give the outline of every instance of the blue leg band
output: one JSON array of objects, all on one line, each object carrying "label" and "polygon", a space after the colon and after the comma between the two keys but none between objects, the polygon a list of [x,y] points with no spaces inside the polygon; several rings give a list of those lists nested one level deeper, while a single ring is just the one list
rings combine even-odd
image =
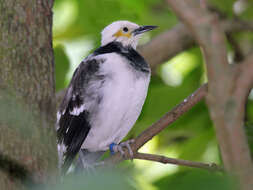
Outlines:
[{"label": "blue leg band", "polygon": [[117,144],[114,143],[111,143],[109,146],[109,148],[111,155],[115,154],[114,149],[113,151],[113,147]]}]

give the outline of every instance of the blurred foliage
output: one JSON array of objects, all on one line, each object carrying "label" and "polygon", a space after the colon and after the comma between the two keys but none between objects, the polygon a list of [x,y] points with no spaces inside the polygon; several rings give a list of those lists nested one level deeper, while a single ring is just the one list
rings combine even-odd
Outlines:
[{"label": "blurred foliage", "polygon": [[237,189],[236,187],[236,183],[234,182],[227,176],[222,175],[218,173],[212,173],[205,171],[201,171],[194,169],[175,173],[174,175],[167,176],[159,180],[155,183],[155,186],[159,187],[160,190],[164,187],[169,187],[174,190],[187,190],[191,189],[198,190],[233,190]]},{"label": "blurred foliage", "polygon": [[[145,24],[158,25],[160,28],[148,34],[142,39],[140,43],[144,43],[154,36],[174,26],[179,21],[168,7],[165,0],[70,0],[55,0],[54,11],[54,39],[56,74],[56,87],[57,91],[67,86],[74,70],[83,58],[100,45],[100,32],[107,25],[116,20],[129,20],[141,24]],[[207,81],[202,57],[199,48],[194,48],[183,52],[157,68],[157,75],[153,76],[151,80],[148,96],[141,115],[135,126],[129,134],[127,138],[135,137],[136,136],[198,88],[203,83]],[[206,104],[203,100],[192,109],[186,113],[178,120],[141,148],[141,152],[157,153],[172,157],[196,161],[221,163],[220,156],[214,130],[211,122]],[[127,170],[130,170],[136,184],[135,189],[172,189],[179,190],[202,189],[231,190],[233,186],[229,177],[214,173],[210,173],[203,171],[145,161],[134,160],[133,162],[125,162],[120,165]],[[209,3],[223,13],[228,18],[238,17],[248,20],[253,20],[253,10],[252,1],[245,1],[247,4],[239,4],[243,1],[227,0],[223,1],[217,0],[209,0]],[[88,187],[83,185],[93,182],[100,181],[97,187],[107,181],[108,188],[101,189],[121,189],[126,185],[132,184],[132,182],[125,183],[123,178],[109,174],[104,176],[100,175],[102,179],[81,177],[76,187],[71,180],[64,185],[57,189],[85,189],[97,189],[93,186]],[[246,122],[247,121],[246,129],[251,148],[253,151],[253,98],[248,102]],[[252,33],[238,34],[232,35],[237,42],[243,42],[242,48],[247,48],[253,41],[253,37]],[[234,51],[233,47],[228,44],[229,58],[233,59]],[[109,188],[113,181],[119,182],[118,186],[116,185]]]},{"label": "blurred foliage", "polygon": [[124,173],[116,170],[110,169],[112,170],[98,170],[98,171],[87,174],[73,174],[66,176],[61,179],[61,182],[55,185],[50,185],[46,187],[32,189],[35,190],[68,190],[103,190],[133,190],[137,189],[136,183],[135,183],[133,178],[125,172]]},{"label": "blurred foliage", "polygon": [[217,0],[209,0],[208,2],[222,12],[225,13],[226,16],[232,17],[234,13],[233,8],[233,6],[235,2],[235,0],[225,0],[221,1]]},{"label": "blurred foliage", "polygon": [[59,46],[55,46],[54,49],[55,62],[61,64],[55,64],[55,68],[56,72],[57,73],[55,77],[56,77],[56,91],[57,91],[65,87],[68,82],[67,79],[67,73],[70,68],[69,61],[69,60],[65,53],[64,48],[62,45],[57,45]]}]

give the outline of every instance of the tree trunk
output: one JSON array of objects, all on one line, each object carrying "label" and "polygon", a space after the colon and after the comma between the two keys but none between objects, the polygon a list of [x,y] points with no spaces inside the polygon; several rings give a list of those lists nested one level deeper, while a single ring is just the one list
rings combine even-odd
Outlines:
[{"label": "tree trunk", "polygon": [[[34,182],[38,183],[43,182],[48,179],[49,174],[55,173],[57,166],[57,155],[54,129],[55,117],[54,67],[52,41],[52,12],[53,0],[39,0],[35,1],[25,0],[0,0],[0,101],[0,189],[20,189],[19,185],[28,174]],[[21,167],[13,167],[18,164]]]}]

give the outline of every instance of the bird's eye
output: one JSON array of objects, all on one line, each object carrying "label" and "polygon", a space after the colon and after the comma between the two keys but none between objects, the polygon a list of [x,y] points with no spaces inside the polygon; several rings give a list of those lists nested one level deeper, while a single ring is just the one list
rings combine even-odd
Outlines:
[{"label": "bird's eye", "polygon": [[126,27],[124,27],[123,30],[124,32],[128,32],[128,28]]}]

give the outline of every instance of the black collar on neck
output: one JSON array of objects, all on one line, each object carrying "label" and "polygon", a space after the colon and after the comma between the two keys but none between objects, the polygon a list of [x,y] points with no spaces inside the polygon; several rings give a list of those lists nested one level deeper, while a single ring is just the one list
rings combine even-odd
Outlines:
[{"label": "black collar on neck", "polygon": [[150,72],[149,66],[148,65],[145,61],[143,57],[134,49],[130,46],[125,47],[119,42],[112,42],[100,47],[94,51],[94,55],[104,54],[109,53],[116,53],[124,57],[129,61],[130,65],[134,67],[136,70],[144,72]]}]

